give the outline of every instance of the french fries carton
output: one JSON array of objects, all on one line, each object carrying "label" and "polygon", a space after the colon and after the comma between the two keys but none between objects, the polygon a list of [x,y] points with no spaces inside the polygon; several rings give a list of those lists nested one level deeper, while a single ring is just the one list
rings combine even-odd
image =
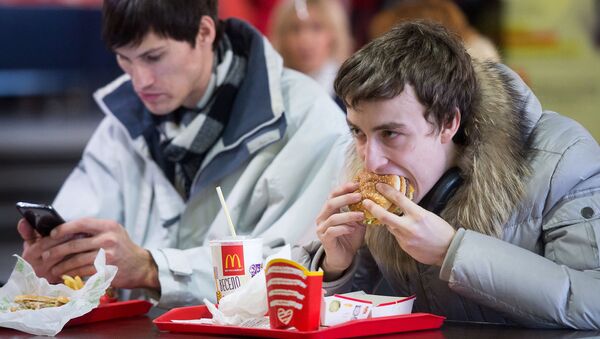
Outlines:
[{"label": "french fries carton", "polygon": [[375,318],[380,317],[407,314],[412,313],[412,307],[416,296],[400,297],[384,296],[367,294],[363,291],[349,293],[332,295],[323,299],[321,314],[321,326],[331,326],[357,319]]},{"label": "french fries carton", "polygon": [[286,259],[274,259],[268,262],[265,270],[269,311],[270,327],[277,329],[282,329],[293,327],[301,331],[313,331],[319,329],[319,324],[320,302],[322,298],[322,283],[323,271],[312,272],[308,270],[296,262]]}]

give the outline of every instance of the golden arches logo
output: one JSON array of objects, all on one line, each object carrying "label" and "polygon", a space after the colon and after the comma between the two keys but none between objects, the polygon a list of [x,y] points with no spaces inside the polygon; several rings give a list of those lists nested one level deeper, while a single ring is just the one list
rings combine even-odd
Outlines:
[{"label": "golden arches logo", "polygon": [[227,254],[225,258],[225,269],[234,268],[234,269],[238,269],[242,268],[241,262],[240,258],[238,254]]}]

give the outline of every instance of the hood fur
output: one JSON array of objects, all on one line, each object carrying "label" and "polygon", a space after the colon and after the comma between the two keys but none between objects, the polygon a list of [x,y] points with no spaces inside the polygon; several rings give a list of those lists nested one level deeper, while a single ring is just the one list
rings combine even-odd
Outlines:
[{"label": "hood fur", "polygon": [[[525,105],[521,95],[510,84],[510,76],[501,71],[495,63],[475,64],[480,94],[480,100],[474,107],[472,119],[465,126],[467,144],[463,147],[457,163],[464,183],[459,187],[442,212],[441,217],[456,228],[460,227],[496,237],[502,237],[502,228],[524,195],[527,179],[530,173],[527,157],[527,148],[526,141],[530,128],[525,116]],[[385,227],[367,227],[366,243],[380,267],[390,273],[400,274],[414,267],[414,260],[405,253]],[[354,173],[362,167],[362,163],[352,148],[349,160],[348,173],[352,178]]]}]

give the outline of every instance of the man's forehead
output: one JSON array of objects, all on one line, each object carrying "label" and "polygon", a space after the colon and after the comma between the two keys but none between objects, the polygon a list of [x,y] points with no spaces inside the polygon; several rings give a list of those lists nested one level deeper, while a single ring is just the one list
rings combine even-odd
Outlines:
[{"label": "man's forehead", "polygon": [[168,42],[169,38],[163,37],[158,35],[152,31],[150,31],[145,35],[138,41],[133,41],[128,44],[114,49],[115,52],[119,53],[123,52],[130,53],[142,54],[147,51],[165,46]]},{"label": "man's forehead", "polygon": [[356,127],[370,129],[391,129],[404,128],[410,125],[415,119],[402,114],[395,114],[395,112],[385,112],[378,110],[357,110],[349,109],[346,118],[347,124],[352,127]]},{"label": "man's forehead", "polygon": [[425,119],[425,108],[419,102],[405,96],[399,95],[393,98],[377,100],[364,101],[357,105],[347,108],[347,121],[350,127],[357,127],[365,131],[370,130],[391,130],[408,129],[425,124],[429,124]]}]

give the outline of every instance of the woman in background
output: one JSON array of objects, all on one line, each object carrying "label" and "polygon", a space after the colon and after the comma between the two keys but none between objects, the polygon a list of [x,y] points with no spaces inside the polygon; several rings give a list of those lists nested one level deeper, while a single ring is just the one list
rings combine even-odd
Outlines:
[{"label": "woman in background", "polygon": [[470,25],[465,15],[457,4],[452,1],[446,0],[406,0],[398,2],[395,6],[383,11],[373,18],[369,31],[372,40],[382,35],[400,22],[416,20],[421,19],[434,21],[444,26],[458,35],[463,41],[464,45],[471,57],[479,60],[500,62],[500,56],[498,51],[492,42]]},{"label": "woman in background", "polygon": [[309,75],[324,87],[330,95],[335,96],[333,90],[333,82],[340,65],[352,53],[351,40],[347,14],[338,0],[284,0],[274,9],[271,19],[270,39],[273,45],[283,57],[285,66]]}]

